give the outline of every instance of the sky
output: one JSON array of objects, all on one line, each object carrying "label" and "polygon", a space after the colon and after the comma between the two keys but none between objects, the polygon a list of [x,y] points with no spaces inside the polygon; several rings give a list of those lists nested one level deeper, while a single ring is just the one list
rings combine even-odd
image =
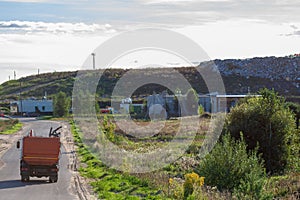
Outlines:
[{"label": "sky", "polygon": [[[200,45],[211,59],[244,58],[272,56],[284,56],[300,52],[300,1],[291,0],[163,0],[65,0],[0,0],[0,84],[14,77],[14,70],[17,78],[33,74],[57,71],[71,71],[80,69],[84,62],[90,58],[91,54],[100,44],[121,33],[142,28],[161,28],[171,30],[184,35]],[[133,57],[136,55],[131,55],[129,60],[117,63],[125,67],[131,67],[140,63]],[[181,65],[179,61],[170,58],[166,63]]]}]

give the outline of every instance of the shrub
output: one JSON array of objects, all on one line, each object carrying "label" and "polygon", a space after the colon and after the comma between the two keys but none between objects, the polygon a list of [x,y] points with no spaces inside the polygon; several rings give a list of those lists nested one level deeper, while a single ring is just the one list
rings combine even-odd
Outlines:
[{"label": "shrub", "polygon": [[284,104],[284,99],[278,96],[276,92],[265,89],[260,92],[261,96],[259,97],[248,98],[232,109],[227,119],[224,132],[230,132],[233,137],[237,139],[240,137],[240,132],[242,132],[249,149],[252,150],[259,144],[259,148],[258,152],[263,154],[261,155],[265,161],[267,171],[273,173],[281,172],[289,167],[294,166],[294,164],[298,162],[295,158],[299,157],[299,145],[297,146],[297,137],[295,126],[295,120],[293,115],[289,109],[288,110]]},{"label": "shrub", "polygon": [[200,115],[200,116],[204,114],[204,107],[201,105],[199,105],[198,108],[198,115]]},{"label": "shrub", "polygon": [[184,198],[184,193],[182,180],[177,178],[170,178],[169,181],[169,197],[173,198],[171,199],[176,199],[180,200]]},{"label": "shrub", "polygon": [[54,110],[54,116],[57,117],[63,117],[68,115],[69,111],[70,104],[68,99],[65,93],[63,92],[59,92],[54,98],[53,104]]},{"label": "shrub", "polygon": [[199,175],[193,172],[194,173],[189,173],[185,175],[185,181],[183,187],[184,185],[184,199],[186,199],[191,195],[193,194],[194,190],[194,188],[197,188],[203,186],[204,182],[204,177],[199,177]]},{"label": "shrub", "polygon": [[299,128],[300,112],[300,104],[295,103],[291,102],[286,102],[285,105],[287,107],[294,113],[296,122],[297,129]]},{"label": "shrub", "polygon": [[[242,135],[240,140],[234,140],[229,134],[225,134],[221,139],[215,146],[211,153],[206,156],[200,163],[198,170],[198,174],[205,177],[206,184],[211,186],[215,186],[221,191],[226,191],[226,190],[240,194],[247,195],[247,197],[252,197],[254,198],[262,196],[263,192],[263,181],[265,178],[265,170],[263,167],[263,162],[259,156],[257,156],[257,149],[254,150],[247,154],[247,146]],[[255,192],[253,193],[252,189],[255,189]]]}]

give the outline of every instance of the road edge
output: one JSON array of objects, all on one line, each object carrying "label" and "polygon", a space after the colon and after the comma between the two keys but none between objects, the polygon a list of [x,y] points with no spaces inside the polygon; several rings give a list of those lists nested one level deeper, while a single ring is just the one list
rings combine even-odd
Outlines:
[{"label": "road edge", "polygon": [[63,127],[61,140],[66,152],[70,152],[68,154],[68,159],[69,163],[67,167],[72,172],[71,183],[74,183],[69,185],[71,185],[71,186],[70,190],[77,195],[80,200],[95,200],[97,199],[90,186],[89,185],[88,181],[81,177],[78,171],[79,162],[76,153],[76,145],[75,147],[73,136],[71,132],[70,125],[69,123],[64,121],[60,121],[60,122]]}]

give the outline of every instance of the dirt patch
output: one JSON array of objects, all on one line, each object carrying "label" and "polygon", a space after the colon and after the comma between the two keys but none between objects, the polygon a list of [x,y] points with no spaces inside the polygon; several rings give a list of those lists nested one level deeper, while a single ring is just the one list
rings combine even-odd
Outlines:
[{"label": "dirt patch", "polygon": [[5,135],[0,134],[0,168],[4,166],[4,164],[2,160],[1,159],[3,155],[6,151],[12,147],[12,145],[16,144],[16,141],[20,139],[22,137],[22,133],[23,131],[26,127],[26,125],[24,125],[21,130],[13,134]]},{"label": "dirt patch", "polygon": [[66,152],[68,152],[68,161],[69,159],[68,167],[72,172],[73,176],[71,179],[71,186],[70,191],[71,189],[72,193],[76,194],[80,200],[95,200],[97,199],[93,192],[91,187],[89,184],[88,180],[80,176],[78,170],[77,172],[78,165],[79,167],[79,162],[77,158],[76,151],[72,134],[71,135],[70,127],[69,123],[65,122],[62,122],[62,127],[63,125],[61,136],[61,141],[64,147]]}]

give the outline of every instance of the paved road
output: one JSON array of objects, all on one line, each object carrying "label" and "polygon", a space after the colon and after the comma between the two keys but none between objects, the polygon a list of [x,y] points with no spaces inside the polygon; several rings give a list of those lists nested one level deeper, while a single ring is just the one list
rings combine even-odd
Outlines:
[{"label": "paved road", "polygon": [[[20,181],[19,166],[20,150],[17,149],[14,144],[3,156],[1,159],[5,164],[0,170],[0,199],[7,200],[49,200],[54,200],[58,199],[65,200],[77,199],[77,197],[69,193],[70,189],[71,172],[67,168],[68,159],[66,153],[62,147],[61,151],[62,153],[60,161],[60,169],[57,183],[49,183],[48,178],[33,178],[32,176],[30,182],[26,183]],[[38,121],[32,118],[21,119],[22,122],[28,124],[24,130],[22,134],[27,134],[30,129],[33,129],[36,135],[40,135],[41,133],[45,136],[47,136],[51,127],[57,127],[60,125],[56,122],[46,121]]]}]

